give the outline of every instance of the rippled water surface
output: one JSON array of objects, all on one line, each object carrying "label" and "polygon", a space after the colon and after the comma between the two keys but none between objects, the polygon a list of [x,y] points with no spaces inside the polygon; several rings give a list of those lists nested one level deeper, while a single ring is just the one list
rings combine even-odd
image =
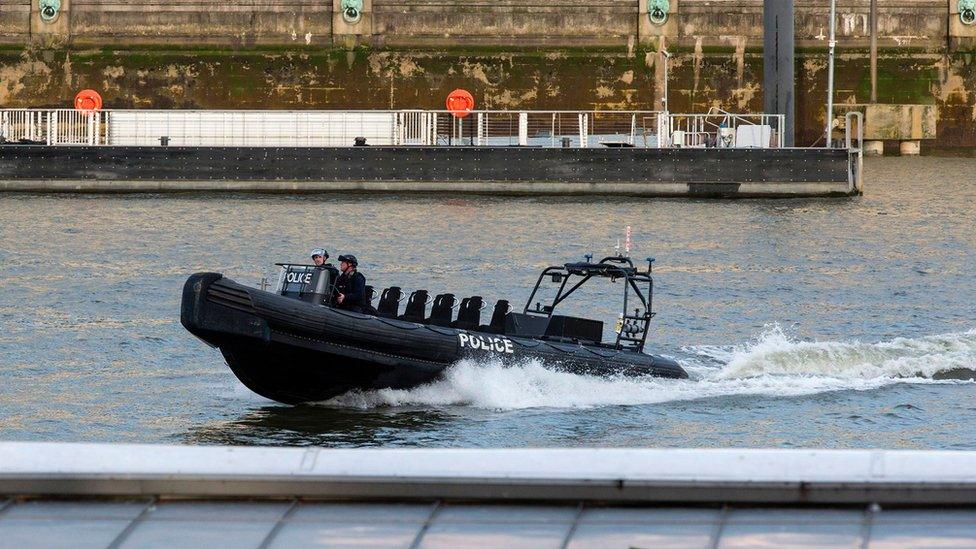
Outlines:
[{"label": "rippled water surface", "polygon": [[[0,440],[43,440],[325,445],[510,446],[870,447],[976,449],[976,385],[967,380],[976,369],[976,158],[893,158],[867,162],[867,196],[852,199],[739,201],[448,196],[67,196],[0,195]],[[656,256],[657,313],[648,349],[675,357],[691,372],[693,380],[605,379],[550,372],[534,362],[513,369],[494,364],[460,363],[439,382],[412,390],[353,394],[315,406],[285,407],[253,395],[236,380],[218,353],[186,333],[179,324],[179,291],[188,273],[216,269],[241,282],[257,284],[275,261],[299,261],[314,246],[358,254],[370,283],[524,301],[538,271],[547,265],[612,251],[626,224],[633,226],[635,256]],[[592,292],[576,310],[613,322],[617,296]]]}]

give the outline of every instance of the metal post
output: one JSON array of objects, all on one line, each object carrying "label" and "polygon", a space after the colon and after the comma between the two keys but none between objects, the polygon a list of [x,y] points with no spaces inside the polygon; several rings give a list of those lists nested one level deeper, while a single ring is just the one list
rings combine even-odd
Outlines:
[{"label": "metal post", "polygon": [[662,106],[665,113],[669,113],[668,96],[669,66],[669,61],[671,54],[666,49],[662,49],[661,54],[663,58],[663,70],[664,74],[663,91]]},{"label": "metal post", "polygon": [[781,142],[786,147],[794,147],[795,123],[795,39],[794,0],[764,0],[764,83],[763,87],[764,101],[764,112],[768,114],[782,114],[785,118],[785,125],[776,129],[782,135]]},{"label": "metal post", "polygon": [[877,36],[878,32],[877,9],[877,0],[871,0],[870,7],[871,32],[870,39],[870,58],[871,88],[870,103],[877,103]]},{"label": "metal post", "polygon": [[836,46],[835,31],[836,7],[836,0],[831,0],[830,9],[829,36],[828,84],[828,92],[826,118],[826,125],[825,148],[831,148],[831,140],[833,113],[833,98],[835,46]]}]

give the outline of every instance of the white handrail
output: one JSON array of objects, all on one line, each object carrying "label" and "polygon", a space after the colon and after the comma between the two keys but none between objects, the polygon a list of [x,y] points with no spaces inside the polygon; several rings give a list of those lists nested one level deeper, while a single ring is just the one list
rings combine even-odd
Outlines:
[{"label": "white handrail", "polygon": [[[648,148],[665,148],[673,146],[712,147],[758,146],[765,148],[782,148],[785,115],[732,113],[713,107],[706,113],[681,114],[658,111],[490,110],[471,111],[461,123],[447,110],[166,110],[110,109],[89,113],[68,109],[0,109],[0,142],[37,143],[41,138],[47,145],[180,146],[263,146],[296,147],[352,146],[356,138],[365,137],[368,145],[425,146],[452,145],[554,147],[586,148],[608,146]],[[675,132],[683,132],[683,143],[672,143]]]}]

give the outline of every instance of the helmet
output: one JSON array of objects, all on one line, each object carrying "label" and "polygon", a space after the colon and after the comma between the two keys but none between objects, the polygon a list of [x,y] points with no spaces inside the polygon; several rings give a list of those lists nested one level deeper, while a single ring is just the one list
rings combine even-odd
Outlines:
[{"label": "helmet", "polygon": [[337,258],[341,262],[346,262],[350,264],[354,267],[358,267],[358,259],[353,255],[350,254],[346,255],[341,255]]},{"label": "helmet", "polygon": [[323,248],[317,248],[313,250],[312,249],[311,255],[312,257],[319,256],[323,257],[323,259],[327,259],[330,257],[327,251]]}]

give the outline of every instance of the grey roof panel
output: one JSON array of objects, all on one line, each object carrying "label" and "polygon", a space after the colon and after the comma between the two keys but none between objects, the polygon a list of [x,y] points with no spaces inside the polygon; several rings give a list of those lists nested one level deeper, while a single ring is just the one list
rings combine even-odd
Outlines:
[{"label": "grey roof panel", "polygon": [[813,508],[758,508],[754,509],[734,509],[729,512],[725,521],[730,524],[745,523],[780,524],[810,524],[833,523],[852,523],[859,524],[864,521],[864,514],[862,510],[831,509]]},{"label": "grey roof panel", "polygon": [[716,528],[714,524],[707,523],[693,524],[689,523],[663,524],[627,524],[591,523],[579,525],[568,544],[568,549],[603,549],[621,547],[641,547],[667,549],[671,548],[684,549],[707,548],[711,546],[711,541]]},{"label": "grey roof panel", "polygon": [[515,505],[445,505],[436,516],[436,523],[453,523],[462,522],[515,524],[520,523],[563,523],[568,524],[574,521],[579,512],[576,506],[537,506]]},{"label": "grey roof panel", "polygon": [[4,519],[23,518],[73,519],[86,519],[90,520],[105,519],[133,520],[149,505],[149,500],[143,501],[59,501],[39,500],[37,501],[24,501],[10,507],[3,515]]},{"label": "grey roof panel", "polygon": [[937,524],[942,523],[976,523],[976,510],[972,509],[894,509],[885,511],[876,514],[874,521],[878,524],[894,523],[898,524],[909,523]]},{"label": "grey roof panel", "polygon": [[456,549],[462,547],[466,549],[496,549],[502,547],[509,549],[531,549],[560,548],[564,540],[569,533],[571,525],[567,523],[531,524],[524,523],[516,524],[503,522],[493,523],[478,522],[466,523],[451,523],[435,522],[427,531],[421,540],[419,547],[426,549]]},{"label": "grey roof panel", "polygon": [[408,523],[400,522],[369,524],[356,523],[343,525],[308,522],[288,522],[278,531],[270,545],[270,549],[288,549],[298,547],[347,548],[380,548],[397,547],[408,548],[419,533],[422,527],[422,523]]},{"label": "grey roof panel", "polygon": [[721,514],[721,510],[717,508],[685,508],[677,507],[673,508],[665,507],[637,508],[607,508],[587,508],[580,518],[580,524],[593,523],[687,523],[693,524],[704,523],[712,523],[718,520]]},{"label": "grey roof panel", "polygon": [[976,548],[976,524],[947,524],[937,525],[920,523],[918,524],[888,524],[874,525],[871,530],[870,549],[923,548]]},{"label": "grey roof panel", "polygon": [[0,520],[0,549],[29,549],[33,548],[56,549],[79,549],[96,548],[101,549],[107,547],[123,532],[130,522],[129,520],[54,519],[24,518],[13,518],[5,517]]},{"label": "grey roof panel", "polygon": [[208,549],[233,549],[256,548],[270,534],[276,522],[238,520],[233,522],[208,520],[193,521],[189,520],[147,520],[136,525],[123,542],[121,547],[142,549],[184,547],[204,547]]},{"label": "grey roof panel", "polygon": [[738,548],[747,549],[805,547],[859,548],[862,544],[862,525],[857,523],[847,523],[827,524],[814,522],[805,524],[755,523],[726,524],[722,530],[718,545],[719,549]]},{"label": "grey roof panel", "polygon": [[159,503],[152,507],[146,517],[146,521],[163,520],[220,521],[266,521],[273,522],[279,520],[288,510],[290,502],[280,502],[177,501]]},{"label": "grey roof panel", "polygon": [[423,523],[429,518],[434,508],[434,504],[385,504],[353,503],[302,503],[288,517],[288,521],[307,521],[344,524],[353,523],[362,523],[371,524],[393,522]]}]

